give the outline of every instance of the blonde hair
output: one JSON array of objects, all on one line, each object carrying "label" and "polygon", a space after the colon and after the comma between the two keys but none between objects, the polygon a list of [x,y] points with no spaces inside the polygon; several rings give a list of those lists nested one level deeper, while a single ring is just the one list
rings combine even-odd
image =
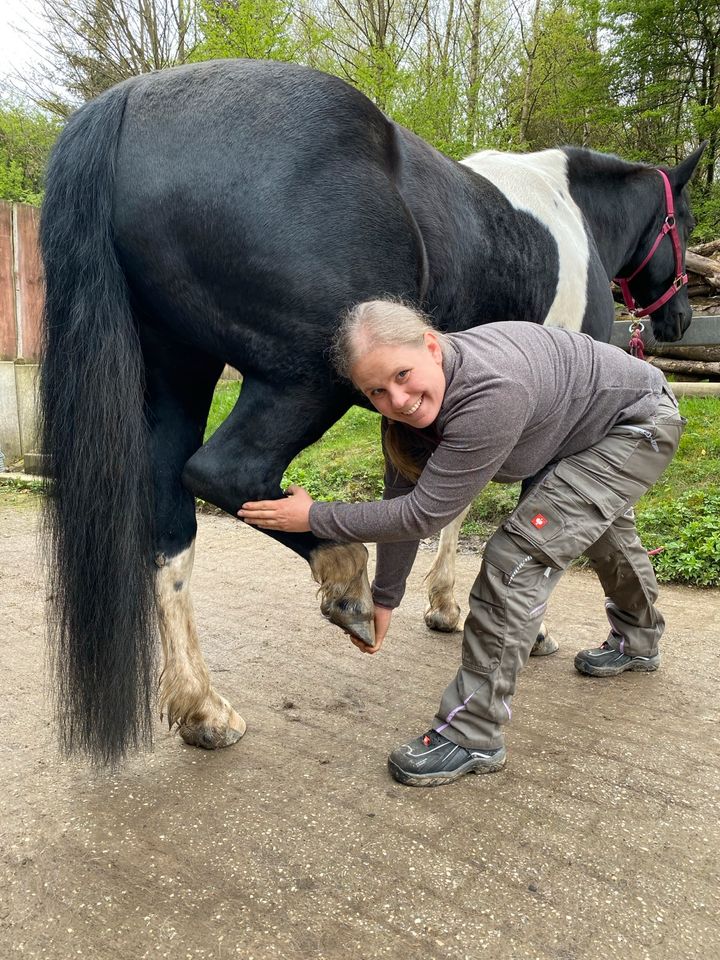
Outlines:
[{"label": "blonde hair", "polygon": [[[379,346],[422,346],[427,332],[433,333],[443,349],[446,337],[433,327],[427,317],[418,309],[399,300],[379,299],[361,302],[349,309],[342,315],[330,348],[330,360],[338,375],[351,381],[351,370],[362,357]],[[381,426],[384,450],[387,458],[400,473],[411,481],[416,481],[438,443],[420,431],[382,416]]]}]

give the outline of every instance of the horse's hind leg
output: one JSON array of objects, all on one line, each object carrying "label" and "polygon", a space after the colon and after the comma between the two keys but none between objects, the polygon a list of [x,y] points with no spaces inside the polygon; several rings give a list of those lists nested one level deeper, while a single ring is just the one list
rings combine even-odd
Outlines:
[{"label": "horse's hind leg", "polygon": [[238,740],[245,730],[244,722],[227,701],[214,691],[199,645],[190,594],[196,527],[194,498],[181,484],[183,466],[201,444],[214,386],[221,371],[222,363],[193,351],[192,361],[184,351],[144,330],[143,339],[147,375],[147,411],[150,428],[155,512],[156,604],[164,657],[159,696],[161,710],[172,727],[176,723],[184,740],[190,744],[211,748],[228,745]]},{"label": "horse's hind leg", "polygon": [[426,577],[428,596],[428,605],[425,611],[425,623],[431,629],[451,633],[457,626],[460,615],[460,608],[454,597],[454,588],[456,576],[456,556],[461,525],[470,508],[469,505],[459,516],[441,531],[439,546],[434,562]]}]

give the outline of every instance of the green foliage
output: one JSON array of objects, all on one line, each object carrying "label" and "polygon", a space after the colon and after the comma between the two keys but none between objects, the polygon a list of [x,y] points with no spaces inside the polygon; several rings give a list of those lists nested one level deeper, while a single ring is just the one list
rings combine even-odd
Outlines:
[{"label": "green foliage", "polygon": [[707,587],[720,587],[720,485],[697,490],[689,490],[672,504],[672,509],[661,507],[647,510],[638,515],[638,528],[642,541],[647,548],[661,550],[652,557],[658,580],[662,582],[678,582]]},{"label": "green foliage", "polygon": [[720,183],[715,183],[709,191],[693,184],[692,193],[692,210],[697,222],[692,237],[692,242],[698,243],[715,239],[720,237]]},{"label": "green foliage", "polygon": [[42,196],[44,171],[51,148],[60,130],[59,122],[47,117],[44,113],[7,102],[0,102],[0,199],[38,204]]},{"label": "green foliage", "polygon": [[292,35],[293,18],[292,13],[293,4],[282,0],[199,0],[200,20],[199,24],[203,39],[191,56],[191,60],[204,60],[230,58],[246,58],[291,61],[298,59],[301,52],[301,45]]}]

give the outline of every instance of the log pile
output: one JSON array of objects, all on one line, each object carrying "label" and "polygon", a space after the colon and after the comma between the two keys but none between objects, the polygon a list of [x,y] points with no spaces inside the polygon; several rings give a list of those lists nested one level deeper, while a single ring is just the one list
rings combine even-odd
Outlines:
[{"label": "log pile", "polygon": [[[650,363],[667,373],[675,374],[677,379],[689,382],[704,380],[720,382],[720,342],[716,345],[678,346],[671,343],[654,343],[650,346],[646,344],[646,357]],[[688,276],[688,293],[694,314],[718,314],[718,324],[720,333],[720,238],[689,247],[686,254],[686,265]]]},{"label": "log pile", "polygon": [[686,264],[688,275],[688,293],[690,297],[716,297],[720,292],[720,239],[688,248],[686,255]]},{"label": "log pile", "polygon": [[[676,374],[678,379],[691,382],[701,380],[720,381],[720,344],[701,346],[674,346],[670,344],[656,344],[652,351],[651,362],[667,373]],[[688,291],[694,311],[703,303],[703,312],[720,312],[720,238],[687,248],[686,265],[688,276]]]}]

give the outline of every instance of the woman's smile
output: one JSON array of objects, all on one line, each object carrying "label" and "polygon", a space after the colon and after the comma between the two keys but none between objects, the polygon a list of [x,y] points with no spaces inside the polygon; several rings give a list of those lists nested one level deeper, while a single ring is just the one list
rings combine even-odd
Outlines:
[{"label": "woman's smile", "polygon": [[411,416],[418,410],[421,405],[423,400],[424,394],[422,394],[416,402],[409,409],[400,411],[402,415],[407,417]]}]

